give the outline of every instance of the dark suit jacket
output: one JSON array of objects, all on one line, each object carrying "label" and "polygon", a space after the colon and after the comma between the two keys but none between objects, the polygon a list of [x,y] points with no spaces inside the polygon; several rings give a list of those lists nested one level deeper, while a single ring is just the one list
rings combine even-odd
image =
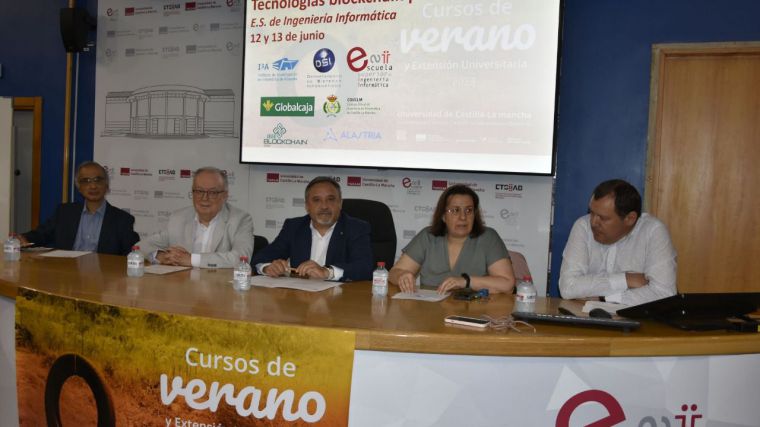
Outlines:
[{"label": "dark suit jacket", "polygon": [[[23,234],[27,240],[41,246],[47,246],[67,250],[72,250],[75,241],[83,208],[83,203],[64,203],[58,206],[54,215],[36,229]],[[139,240],[139,235],[133,231],[134,217],[130,214],[118,208],[107,203],[98,242],[97,252],[106,254],[125,255],[131,251],[131,247]]]},{"label": "dark suit jacket", "polygon": [[[338,267],[344,270],[343,277],[337,279],[342,281],[357,280],[371,280],[373,267],[373,256],[370,238],[371,229],[368,222],[341,213],[330,240],[326,256],[326,264]],[[310,259],[311,245],[311,239],[310,216],[287,219],[275,240],[255,255],[251,263],[255,265],[261,263],[267,263],[277,259],[290,259],[291,266],[297,266],[303,262]]]}]

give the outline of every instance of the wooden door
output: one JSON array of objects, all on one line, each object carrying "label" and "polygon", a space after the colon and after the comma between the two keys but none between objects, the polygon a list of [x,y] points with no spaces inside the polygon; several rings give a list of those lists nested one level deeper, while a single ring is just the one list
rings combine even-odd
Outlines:
[{"label": "wooden door", "polygon": [[647,210],[667,223],[678,254],[678,292],[697,292],[760,291],[760,43],[723,44],[657,45],[653,48],[652,86],[646,194]]}]

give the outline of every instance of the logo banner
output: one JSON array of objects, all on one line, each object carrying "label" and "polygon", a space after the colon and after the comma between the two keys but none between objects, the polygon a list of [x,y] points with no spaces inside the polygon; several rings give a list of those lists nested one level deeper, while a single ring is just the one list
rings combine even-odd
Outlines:
[{"label": "logo banner", "polygon": [[278,326],[175,315],[80,301],[23,289],[16,301],[17,380],[20,425],[50,425],[59,415],[62,425],[158,425],[171,426],[196,425],[213,426],[347,426],[355,337],[354,332],[291,326]]}]

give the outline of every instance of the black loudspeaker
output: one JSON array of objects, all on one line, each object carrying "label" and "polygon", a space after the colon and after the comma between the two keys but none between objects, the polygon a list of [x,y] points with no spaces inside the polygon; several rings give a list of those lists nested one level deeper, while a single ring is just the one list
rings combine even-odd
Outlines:
[{"label": "black loudspeaker", "polygon": [[86,9],[80,8],[62,8],[60,11],[60,29],[64,47],[67,52],[81,52],[87,47],[87,36],[88,32],[96,27],[95,21],[88,13]]}]

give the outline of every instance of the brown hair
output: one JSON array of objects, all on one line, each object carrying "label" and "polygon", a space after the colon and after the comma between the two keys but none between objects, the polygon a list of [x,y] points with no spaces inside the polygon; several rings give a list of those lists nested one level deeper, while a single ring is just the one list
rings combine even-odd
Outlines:
[{"label": "brown hair", "polygon": [[463,184],[456,184],[447,188],[441,195],[439,199],[432,219],[430,231],[434,236],[444,236],[447,232],[447,228],[443,218],[446,212],[446,207],[451,196],[458,195],[466,195],[472,198],[474,206],[474,221],[470,237],[479,237],[485,230],[479,205],[479,197],[471,188]]}]

